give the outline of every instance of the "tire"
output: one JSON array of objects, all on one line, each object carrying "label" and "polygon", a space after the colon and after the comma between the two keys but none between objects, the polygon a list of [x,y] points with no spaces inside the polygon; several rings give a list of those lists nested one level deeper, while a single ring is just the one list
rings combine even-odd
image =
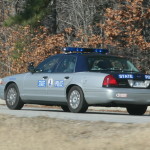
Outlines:
[{"label": "tire", "polygon": [[70,112],[69,108],[67,107],[69,106],[63,105],[61,107],[64,112]]},{"label": "tire", "polygon": [[20,110],[24,105],[24,104],[21,99],[20,96],[20,95],[17,85],[14,83],[13,83],[9,85],[6,90],[5,96],[6,104],[9,109],[16,110]]},{"label": "tire", "polygon": [[137,105],[133,106],[130,106],[126,107],[127,111],[130,115],[142,115],[146,112],[147,108],[147,106],[143,105]]},{"label": "tire", "polygon": [[76,113],[82,113],[86,112],[86,111],[88,108],[88,106],[85,100],[83,92],[81,88],[77,86],[73,86],[70,90],[68,94],[68,106],[71,112]]}]

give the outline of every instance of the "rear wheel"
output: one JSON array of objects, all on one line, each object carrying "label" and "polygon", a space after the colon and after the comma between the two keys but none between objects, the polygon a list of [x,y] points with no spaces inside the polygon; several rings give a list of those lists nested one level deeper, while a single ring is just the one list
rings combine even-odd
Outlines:
[{"label": "rear wheel", "polygon": [[81,88],[77,86],[73,86],[70,90],[68,94],[68,106],[71,112],[78,113],[82,113],[86,112],[86,111],[88,108],[88,106],[85,100],[83,92]]},{"label": "rear wheel", "polygon": [[133,106],[130,106],[126,107],[127,111],[130,115],[142,115],[146,112],[147,108],[147,106],[143,105],[137,105]]},{"label": "rear wheel", "polygon": [[17,110],[21,109],[24,105],[24,104],[21,99],[20,96],[20,95],[17,85],[14,83],[13,83],[9,85],[6,90],[5,96],[6,104],[9,109]]}]

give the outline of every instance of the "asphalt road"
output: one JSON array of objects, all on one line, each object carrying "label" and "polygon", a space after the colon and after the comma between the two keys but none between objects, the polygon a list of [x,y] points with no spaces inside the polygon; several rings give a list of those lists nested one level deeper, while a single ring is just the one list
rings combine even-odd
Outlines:
[{"label": "asphalt road", "polygon": [[93,122],[98,121],[110,122],[123,123],[135,123],[139,124],[144,123],[149,123],[150,121],[150,114],[148,114],[141,116],[132,116],[127,114],[129,113],[125,112],[119,112],[101,111],[96,111],[90,110],[85,113],[81,114],[70,113],[64,112],[60,109],[47,108],[33,107],[23,107],[23,109],[21,110],[9,110],[6,106],[2,105],[0,105],[0,114],[4,114],[13,115],[19,117],[35,117],[40,116],[53,118],[62,119],[72,120],[91,121]]}]

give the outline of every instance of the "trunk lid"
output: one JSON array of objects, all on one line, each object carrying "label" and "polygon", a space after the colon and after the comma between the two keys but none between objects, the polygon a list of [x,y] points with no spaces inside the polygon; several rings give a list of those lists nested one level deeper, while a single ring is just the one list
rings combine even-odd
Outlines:
[{"label": "trunk lid", "polygon": [[118,87],[125,88],[150,88],[150,75],[146,74],[138,73],[111,73],[112,76],[117,80],[118,86]]}]

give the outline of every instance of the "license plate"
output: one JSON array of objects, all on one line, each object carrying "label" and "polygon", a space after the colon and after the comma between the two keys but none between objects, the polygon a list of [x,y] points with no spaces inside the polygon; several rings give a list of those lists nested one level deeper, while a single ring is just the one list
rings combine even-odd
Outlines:
[{"label": "license plate", "polygon": [[140,81],[128,80],[129,84],[131,87],[140,88],[146,88],[150,85],[150,81],[146,80],[147,81]]},{"label": "license plate", "polygon": [[135,81],[133,85],[133,87],[142,87],[146,88],[147,86],[145,82],[141,81]]}]

